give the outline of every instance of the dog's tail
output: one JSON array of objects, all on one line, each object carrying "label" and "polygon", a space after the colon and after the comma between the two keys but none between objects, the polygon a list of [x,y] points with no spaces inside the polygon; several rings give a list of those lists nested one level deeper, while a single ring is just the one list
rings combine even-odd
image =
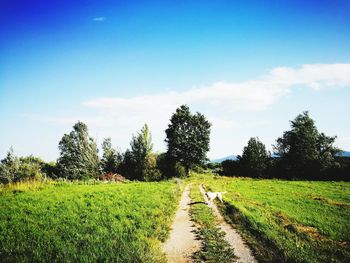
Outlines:
[{"label": "dog's tail", "polygon": [[228,192],[224,191],[226,192],[222,192],[222,194],[226,194]]}]

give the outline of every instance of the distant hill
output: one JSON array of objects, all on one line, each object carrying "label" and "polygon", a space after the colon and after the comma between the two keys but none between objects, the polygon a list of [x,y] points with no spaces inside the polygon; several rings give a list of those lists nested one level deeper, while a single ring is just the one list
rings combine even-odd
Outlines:
[{"label": "distant hill", "polygon": [[[212,162],[216,163],[220,163],[226,160],[237,160],[237,156],[235,155],[231,155],[221,158],[209,160]],[[346,157],[350,157],[350,151],[345,151],[339,156]],[[272,154],[272,157],[276,157],[276,155]]]},{"label": "distant hill", "polygon": [[237,156],[233,155],[229,155],[231,156],[228,156],[221,158],[211,160],[211,162],[218,163],[220,163],[226,160],[236,160],[237,158]]},{"label": "distant hill", "polygon": [[343,157],[350,157],[350,151],[345,151],[340,155]]}]

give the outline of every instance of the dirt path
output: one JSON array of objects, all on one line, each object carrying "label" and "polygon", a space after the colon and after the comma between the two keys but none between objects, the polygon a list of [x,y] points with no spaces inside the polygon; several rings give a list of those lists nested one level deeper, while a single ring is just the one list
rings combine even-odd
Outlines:
[{"label": "dirt path", "polygon": [[163,245],[163,250],[166,254],[169,263],[191,262],[191,256],[195,251],[199,250],[201,245],[200,241],[196,240],[196,237],[193,231],[195,228],[190,218],[189,211],[190,197],[189,195],[190,191],[190,187],[186,186],[180,201],[180,205],[171,228],[170,237]]},{"label": "dirt path", "polygon": [[[220,229],[226,233],[225,238],[225,239],[231,246],[234,250],[235,255],[238,257],[237,262],[242,263],[255,263],[257,262],[254,257],[251,251],[244,241],[240,235],[232,226],[227,223],[226,222],[220,213],[215,203],[213,202],[211,206],[210,206],[218,219]],[[208,203],[208,200],[206,194],[205,196],[205,191],[202,186],[200,186],[200,190],[206,202]]]}]

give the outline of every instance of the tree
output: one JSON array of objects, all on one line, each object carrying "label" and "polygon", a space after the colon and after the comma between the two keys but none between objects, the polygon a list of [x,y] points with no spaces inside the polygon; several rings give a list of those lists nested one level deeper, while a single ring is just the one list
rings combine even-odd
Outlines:
[{"label": "tree", "polygon": [[157,167],[160,171],[162,176],[162,178],[172,178],[174,177],[179,178],[183,178],[187,176],[186,172],[184,167],[171,156],[166,152],[162,153],[157,156]]},{"label": "tree", "polygon": [[134,174],[136,179],[140,180],[144,180],[144,174],[148,155],[152,152],[153,147],[152,138],[147,124],[145,124],[137,134],[136,136],[134,135],[130,144],[131,148],[131,152],[133,160],[135,163],[135,167]]},{"label": "tree", "polygon": [[275,154],[279,156],[288,173],[294,176],[301,177],[311,177],[323,170],[330,168],[336,164],[335,157],[340,151],[340,150],[332,145],[337,137],[329,137],[322,133],[319,133],[313,120],[309,116],[308,112],[306,111],[296,117],[291,123],[291,131],[285,131],[282,137],[278,138],[274,147]]},{"label": "tree", "polygon": [[238,175],[240,171],[239,169],[239,165],[238,160],[225,160],[221,162],[222,171],[222,175],[229,176],[233,176]]},{"label": "tree", "polygon": [[6,156],[0,163],[0,183],[5,183],[17,182],[27,180],[37,180],[41,179],[45,176],[44,167],[46,163],[41,159],[37,157],[31,155],[26,157],[22,157],[18,158],[14,153],[12,146]]},{"label": "tree", "polygon": [[180,163],[186,170],[186,174],[188,174],[189,169],[196,165],[202,164],[206,159],[206,154],[209,150],[210,132],[211,124],[206,120],[205,116],[197,112],[194,116],[190,111],[188,105],[181,105],[172,116],[166,132],[166,140],[168,148],[167,152],[175,161]]},{"label": "tree", "polygon": [[148,181],[158,181],[162,179],[162,175],[160,171],[157,166],[157,155],[151,152],[147,155],[143,172],[143,180]]},{"label": "tree", "polygon": [[121,162],[121,156],[117,150],[113,148],[112,147],[111,138],[106,138],[103,142],[102,144],[103,154],[101,161],[101,167],[103,172],[106,173],[116,173]]},{"label": "tree", "polygon": [[154,180],[160,180],[160,173],[156,166],[156,156],[152,153],[153,145],[152,141],[152,137],[147,124],[145,124],[137,134],[133,136],[130,143],[131,149],[126,151],[123,156],[123,161],[121,167],[121,172],[125,177],[129,179],[140,180],[144,181],[145,180],[149,181]]},{"label": "tree", "polygon": [[5,158],[1,160],[0,165],[0,183],[4,183],[4,184],[13,182],[15,180],[17,171],[18,171],[20,163],[19,158],[14,155],[14,152],[12,146],[7,153],[7,154]]},{"label": "tree", "polygon": [[70,179],[79,179],[96,177],[100,174],[99,165],[99,160],[97,146],[95,141],[90,137],[89,137],[87,125],[79,121],[73,126],[73,130],[68,134],[64,135],[59,143],[60,156],[57,162],[57,166],[59,170],[60,177],[64,177]]},{"label": "tree", "polygon": [[134,159],[130,150],[128,149],[123,153],[122,157],[122,161],[118,169],[121,174],[126,178],[132,180],[137,179],[135,175],[136,163],[134,160]]},{"label": "tree", "polygon": [[258,177],[262,176],[265,172],[268,166],[270,155],[267,151],[265,145],[257,138],[250,138],[248,142],[247,146],[244,147],[242,155],[237,157],[239,162],[239,166],[241,170],[245,175],[254,177]]}]

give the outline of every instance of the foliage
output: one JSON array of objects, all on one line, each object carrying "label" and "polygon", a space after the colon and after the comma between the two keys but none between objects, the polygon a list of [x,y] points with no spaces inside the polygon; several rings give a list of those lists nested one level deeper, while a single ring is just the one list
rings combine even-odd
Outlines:
[{"label": "foliage", "polygon": [[206,164],[206,168],[212,170],[217,170],[221,169],[221,163],[213,162],[209,162]]},{"label": "foliage", "polygon": [[240,168],[242,174],[251,176],[252,177],[259,177],[265,174],[268,166],[270,156],[266,149],[264,144],[257,138],[250,138],[248,142],[247,146],[244,147],[242,156],[237,156],[239,163]]},{"label": "foliage", "polygon": [[101,161],[101,167],[103,172],[106,173],[116,173],[118,170],[121,160],[122,157],[117,150],[112,147],[111,138],[105,138],[102,144],[103,155]]},{"label": "foliage", "polygon": [[29,180],[39,180],[43,178],[44,176],[42,169],[45,164],[45,162],[39,158],[37,157],[31,156],[27,156],[29,157],[20,157],[19,160],[20,164],[19,165],[18,170],[15,174],[15,176],[14,181]]},{"label": "foliage", "polygon": [[275,153],[279,156],[287,171],[294,176],[310,178],[321,171],[328,169],[336,165],[335,158],[336,154],[341,151],[332,145],[337,137],[329,137],[322,133],[319,133],[313,120],[309,116],[308,112],[303,112],[303,114],[299,114],[291,123],[291,131],[285,131],[282,137],[278,138],[274,147]]},{"label": "foliage", "polygon": [[87,125],[79,121],[73,126],[73,130],[69,134],[65,134],[62,138],[59,144],[60,155],[57,162],[57,166],[60,172],[60,176],[68,179],[73,179],[96,178],[100,173],[98,152],[96,142],[90,137],[89,137]]},{"label": "foliage", "polygon": [[135,164],[133,165],[135,166],[134,175],[135,179],[142,180],[146,179],[145,178],[145,173],[146,167],[148,160],[148,156],[152,151],[153,147],[152,138],[147,124],[145,124],[141,129],[141,130],[135,137],[134,135],[130,144],[131,148],[131,155]]},{"label": "foliage", "polygon": [[58,170],[56,162],[51,162],[47,163],[44,163],[42,167],[42,171],[44,172],[46,176],[50,178],[55,179],[59,178],[59,170]]},{"label": "foliage", "polygon": [[133,157],[132,152],[128,149],[127,149],[122,156],[122,161],[119,167],[119,171],[122,175],[128,179],[133,180],[137,179],[136,175],[135,177],[136,163]]},{"label": "foliage", "polygon": [[234,160],[226,160],[221,163],[222,169],[221,175],[232,176],[236,176],[240,174],[240,170],[238,161]]},{"label": "foliage", "polygon": [[0,183],[7,184],[13,182],[17,182],[27,180],[38,180],[42,179],[45,175],[44,168],[46,164],[42,159],[33,156],[23,157],[18,158],[14,153],[12,147],[11,147],[6,156],[0,163]]},{"label": "foliage", "polygon": [[41,183],[39,188],[31,189],[18,188],[16,184],[0,188],[0,262],[165,262],[160,248],[161,242],[167,238],[174,213],[177,207],[180,192],[178,185],[170,182],[152,183],[111,183],[80,184],[69,181],[46,184]]},{"label": "foliage", "polygon": [[160,171],[157,166],[157,155],[153,153],[149,153],[146,158],[145,163],[143,174],[143,179],[146,181],[159,181],[162,179],[162,175]]},{"label": "foliage", "polygon": [[13,181],[14,181],[16,174],[19,168],[19,158],[14,155],[13,148],[11,147],[7,154],[7,155],[0,163],[0,183],[6,183],[4,184],[10,183]]},{"label": "foliage", "polygon": [[185,168],[171,156],[166,152],[167,153],[162,153],[157,156],[157,166],[161,173],[164,179],[176,177],[174,178],[183,178],[187,176],[187,174]]},{"label": "foliage", "polygon": [[120,166],[120,172],[127,178],[132,180],[149,181],[158,181],[162,179],[161,171],[157,167],[157,157],[152,151],[153,147],[152,136],[146,123],[142,128],[140,132],[139,131],[135,137],[134,135],[130,144],[132,150],[126,150],[123,156],[123,160]]},{"label": "foliage", "polygon": [[206,159],[206,154],[209,150],[210,132],[211,124],[206,119],[204,115],[197,112],[196,114],[192,115],[187,105],[181,105],[172,116],[166,132],[166,140],[168,147],[168,154],[178,162],[185,168],[187,173],[194,165],[203,163]]}]

